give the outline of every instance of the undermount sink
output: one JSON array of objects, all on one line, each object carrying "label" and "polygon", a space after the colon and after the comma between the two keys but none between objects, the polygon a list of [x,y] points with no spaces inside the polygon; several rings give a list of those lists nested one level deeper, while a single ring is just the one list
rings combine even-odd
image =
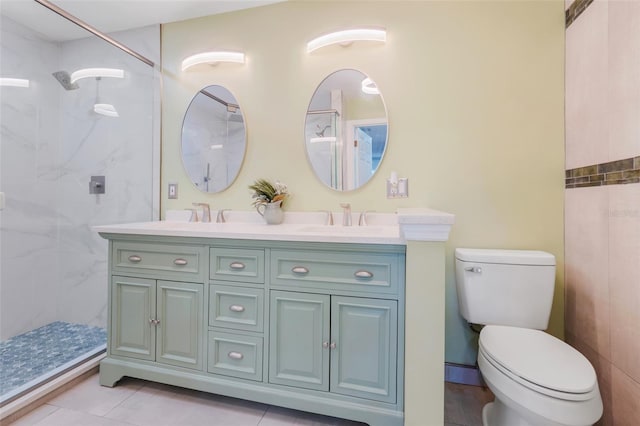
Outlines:
[{"label": "undermount sink", "polygon": [[319,225],[321,226],[308,226],[299,228],[299,232],[303,233],[326,234],[360,235],[372,235],[389,232],[398,227],[359,226],[332,226],[324,225],[326,226]]}]

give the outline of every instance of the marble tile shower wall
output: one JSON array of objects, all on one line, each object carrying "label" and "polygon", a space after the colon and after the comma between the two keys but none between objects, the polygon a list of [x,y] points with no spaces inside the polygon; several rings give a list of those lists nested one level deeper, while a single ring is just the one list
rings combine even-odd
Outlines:
[{"label": "marble tile shower wall", "polygon": [[[0,182],[6,197],[6,207],[0,214],[1,245],[0,250],[0,284],[1,298],[0,338],[4,339],[56,320],[106,327],[106,250],[107,244],[90,230],[91,225],[152,219],[152,153],[154,105],[157,101],[152,69],[99,39],[91,38],[57,43],[41,39],[37,33],[2,16],[1,75],[30,78],[31,86],[27,89],[2,87],[2,142]],[[83,79],[78,82],[79,90],[67,91],[52,77],[51,72],[63,70],[70,72],[86,67],[112,67],[125,69],[125,79]],[[90,175],[106,175],[106,194],[98,196],[88,194]],[[119,119],[93,114],[93,105],[98,101],[113,104],[119,113]],[[148,39],[143,42],[159,51],[158,28],[135,30],[135,36]]]},{"label": "marble tile shower wall", "polygon": [[640,332],[637,326],[640,321],[640,250],[640,185],[637,174],[640,169],[640,1],[581,1],[583,10],[566,28],[566,156],[567,182],[565,204],[565,323],[567,340],[590,359],[597,371],[605,409],[600,425],[637,425],[640,413]]}]

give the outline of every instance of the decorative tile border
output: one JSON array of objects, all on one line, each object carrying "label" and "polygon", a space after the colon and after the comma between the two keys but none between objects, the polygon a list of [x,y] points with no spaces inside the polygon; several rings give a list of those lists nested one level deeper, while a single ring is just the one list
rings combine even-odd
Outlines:
[{"label": "decorative tile border", "polygon": [[565,12],[565,28],[568,28],[577,18],[594,0],[575,0]]},{"label": "decorative tile border", "polygon": [[566,170],[565,188],[570,188],[635,183],[640,183],[640,156],[631,158]]}]

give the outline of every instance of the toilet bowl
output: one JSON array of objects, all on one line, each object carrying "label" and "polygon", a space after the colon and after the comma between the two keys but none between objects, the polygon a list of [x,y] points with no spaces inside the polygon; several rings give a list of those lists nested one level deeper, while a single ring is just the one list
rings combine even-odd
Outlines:
[{"label": "toilet bowl", "polygon": [[567,344],[543,331],[548,325],[555,284],[555,257],[549,253],[539,251],[457,248],[455,252],[457,293],[461,315],[471,324],[484,325],[479,337],[478,364],[484,380],[497,398],[483,408],[483,426],[586,426],[594,424],[602,414],[603,408],[594,368],[584,356]]},{"label": "toilet bowl", "polygon": [[582,426],[592,425],[600,418],[603,408],[595,372],[588,360],[580,353],[567,344],[543,331],[505,326],[490,325],[483,328],[479,341],[478,365],[487,384],[496,397],[496,401],[485,406],[483,410],[483,425],[488,426]]}]

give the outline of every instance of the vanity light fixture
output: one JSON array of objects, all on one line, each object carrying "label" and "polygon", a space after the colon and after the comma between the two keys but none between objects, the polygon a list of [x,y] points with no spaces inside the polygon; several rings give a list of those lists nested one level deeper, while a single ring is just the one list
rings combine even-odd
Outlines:
[{"label": "vanity light fixture", "polygon": [[70,77],[70,84],[74,84],[77,80],[91,77],[98,78],[105,77],[120,78],[124,78],[124,72],[122,69],[106,68],[87,68],[78,70],[72,73]]},{"label": "vanity light fixture", "polygon": [[378,88],[375,82],[369,78],[368,77],[364,79],[363,79],[361,83],[361,89],[363,93],[375,95],[379,95],[380,93]]},{"label": "vanity light fixture", "polygon": [[210,52],[205,52],[193,55],[186,58],[182,61],[182,72],[193,66],[205,63],[213,65],[216,65],[220,62],[227,62],[244,64],[245,60],[245,56],[243,52],[220,51],[214,51]]},{"label": "vanity light fixture", "polygon": [[31,82],[27,79],[13,78],[0,78],[0,86],[4,86],[19,87],[28,88]]},{"label": "vanity light fixture", "polygon": [[364,28],[352,29],[339,31],[331,33],[315,38],[307,43],[307,53],[310,53],[317,49],[334,44],[340,44],[344,46],[350,45],[353,41],[371,41],[386,42],[386,30],[382,29]]},{"label": "vanity light fixture", "polygon": [[94,112],[98,114],[104,115],[110,117],[119,117],[119,115],[114,106],[110,104],[108,104],[98,103],[94,105]]}]

